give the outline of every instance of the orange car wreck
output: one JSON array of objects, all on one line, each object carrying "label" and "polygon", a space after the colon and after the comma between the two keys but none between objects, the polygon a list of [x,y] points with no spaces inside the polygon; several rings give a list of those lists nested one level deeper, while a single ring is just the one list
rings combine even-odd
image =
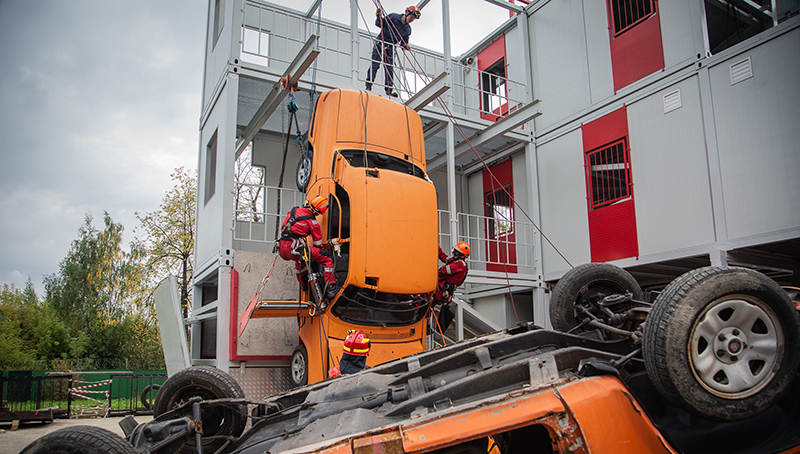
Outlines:
[{"label": "orange car wreck", "polygon": [[[116,448],[124,441],[130,452],[311,453],[800,453],[800,318],[788,294],[767,276],[741,267],[708,267],[690,271],[668,285],[653,304],[641,300],[641,290],[625,271],[607,264],[589,264],[577,267],[558,282],[551,298],[551,318],[555,327],[571,326],[570,333],[548,330],[527,324],[385,363],[358,373],[323,381],[258,401],[248,401],[231,376],[210,367],[190,367],[171,376],[157,394],[154,420],[138,426],[131,416],[122,423],[128,442],[108,433]],[[26,453],[46,452],[58,431],[37,441]]]}]

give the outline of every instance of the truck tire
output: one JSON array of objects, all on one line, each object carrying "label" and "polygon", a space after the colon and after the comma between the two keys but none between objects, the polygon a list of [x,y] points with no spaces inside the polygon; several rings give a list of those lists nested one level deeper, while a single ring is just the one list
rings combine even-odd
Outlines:
[{"label": "truck tire", "polygon": [[[153,410],[155,419],[194,397],[200,397],[204,400],[209,400],[229,398],[234,399],[244,398],[244,393],[238,383],[228,374],[215,368],[202,366],[183,369],[167,379],[157,394]],[[245,403],[214,406],[205,405],[201,407],[201,418],[204,438],[202,443],[204,452],[214,452],[227,442],[225,438],[213,439],[208,439],[204,437],[220,436],[238,437],[244,430],[247,420],[247,407]],[[190,437],[182,452],[194,452],[194,438]],[[187,406],[175,417],[192,416],[192,406]]]},{"label": "truck tire", "polygon": [[749,269],[732,267],[705,267],[684,274],[669,284],[656,300],[648,319],[643,341],[643,353],[648,376],[661,394],[688,412],[710,420],[734,421],[748,418],[767,410],[788,387],[797,374],[800,363],[800,351],[796,347],[800,341],[800,320],[787,294],[767,276]]},{"label": "truck tire", "polygon": [[74,454],[136,454],[135,449],[125,439],[110,431],[102,428],[90,426],[74,426],[57,430],[41,437],[24,448],[20,454],[47,454],[51,453]]},{"label": "truck tire", "polygon": [[309,368],[308,355],[305,346],[301,344],[297,346],[292,355],[291,364],[291,376],[292,382],[295,387],[303,386],[308,383],[308,376]]},{"label": "truck tire", "polygon": [[[608,316],[599,311],[599,302],[608,296],[630,294],[632,299],[642,301],[643,297],[642,289],[634,278],[625,270],[614,265],[603,263],[587,263],[576,267],[568,271],[557,283],[551,295],[549,306],[550,319],[553,329],[564,332],[583,332],[596,329],[589,324],[576,329],[587,316],[578,308],[580,307],[603,319]],[[623,328],[627,330],[635,328],[628,320]],[[605,333],[608,338],[619,338],[613,333]],[[630,309],[626,304],[625,309]]]}]

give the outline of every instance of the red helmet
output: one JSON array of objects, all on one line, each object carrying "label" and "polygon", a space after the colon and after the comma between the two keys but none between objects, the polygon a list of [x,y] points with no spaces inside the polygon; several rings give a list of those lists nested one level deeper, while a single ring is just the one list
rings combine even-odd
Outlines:
[{"label": "red helmet", "polygon": [[417,19],[419,19],[421,15],[421,13],[418,7],[413,5],[408,7],[405,11],[406,16],[407,15],[411,14],[412,15]]},{"label": "red helmet", "polygon": [[343,349],[344,352],[355,356],[368,356],[371,347],[369,338],[360,330],[349,330],[344,342]]},{"label": "red helmet", "polygon": [[328,208],[328,201],[327,197],[321,196],[317,196],[309,202],[310,209],[316,214],[321,214],[326,212]]},{"label": "red helmet", "polygon": [[454,252],[458,252],[465,256],[465,257],[469,257],[470,253],[470,247],[468,243],[464,242],[458,242],[454,247]]}]

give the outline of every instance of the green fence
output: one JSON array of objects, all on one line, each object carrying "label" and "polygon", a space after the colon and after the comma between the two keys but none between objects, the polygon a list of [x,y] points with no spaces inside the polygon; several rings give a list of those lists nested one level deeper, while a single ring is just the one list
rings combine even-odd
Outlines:
[{"label": "green fence", "polygon": [[2,371],[0,378],[0,391],[2,391],[2,406],[0,413],[10,414],[49,408],[55,408],[54,417],[65,417],[82,414],[116,415],[127,414],[152,414],[152,404],[158,389],[167,377],[165,370],[138,371],[110,371],[53,372],[37,370],[38,371]]}]

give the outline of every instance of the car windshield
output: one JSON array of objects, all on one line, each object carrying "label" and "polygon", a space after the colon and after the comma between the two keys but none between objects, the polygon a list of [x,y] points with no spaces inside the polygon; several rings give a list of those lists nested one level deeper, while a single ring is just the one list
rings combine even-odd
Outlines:
[{"label": "car windshield", "polygon": [[351,166],[356,167],[378,168],[383,169],[390,170],[423,178],[425,177],[424,172],[420,168],[408,161],[382,153],[371,151],[366,151],[366,157],[364,150],[340,150],[339,152],[348,162]]},{"label": "car windshield", "polygon": [[346,322],[362,325],[385,326],[404,326],[414,324],[423,318],[427,312],[429,302],[424,295],[410,295],[379,292],[374,290],[361,288],[352,285],[347,287],[341,296],[337,300],[332,309],[333,314]]}]

